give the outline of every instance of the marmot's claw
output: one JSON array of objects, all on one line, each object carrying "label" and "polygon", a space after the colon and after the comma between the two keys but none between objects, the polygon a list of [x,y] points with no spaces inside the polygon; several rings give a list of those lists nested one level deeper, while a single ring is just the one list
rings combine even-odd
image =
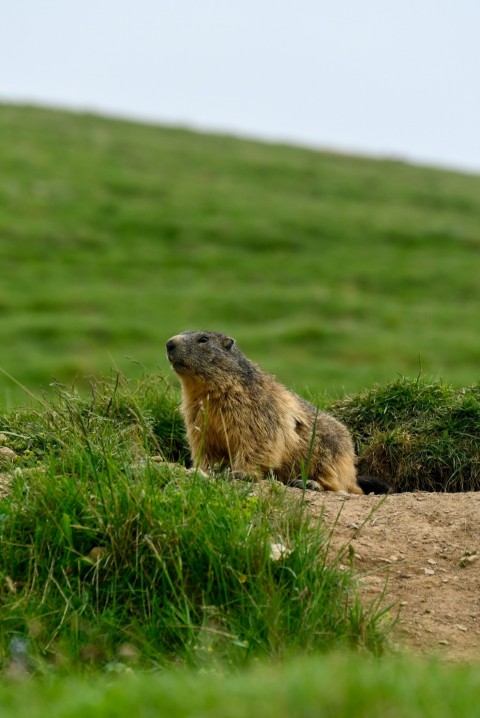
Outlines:
[{"label": "marmot's claw", "polygon": [[287,485],[291,487],[302,489],[302,490],[323,491],[323,489],[319,483],[314,480],[309,479],[305,481],[301,479],[293,479],[288,481]]}]

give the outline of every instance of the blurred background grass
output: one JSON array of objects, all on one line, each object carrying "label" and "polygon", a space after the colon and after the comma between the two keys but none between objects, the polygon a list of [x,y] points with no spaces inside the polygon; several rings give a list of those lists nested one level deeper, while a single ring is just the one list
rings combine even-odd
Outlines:
[{"label": "blurred background grass", "polygon": [[[415,376],[421,371],[457,385],[477,382],[480,353],[478,334],[480,259],[480,177],[413,166],[394,161],[377,161],[38,108],[2,105],[0,109],[0,366],[31,389],[47,386],[52,377],[64,381],[96,375],[116,366],[132,377],[142,370],[168,372],[163,342],[174,333],[192,328],[221,330],[233,335],[245,353],[294,389],[337,396],[404,375]],[[0,375],[0,401],[9,405],[22,400],[18,387]]]}]

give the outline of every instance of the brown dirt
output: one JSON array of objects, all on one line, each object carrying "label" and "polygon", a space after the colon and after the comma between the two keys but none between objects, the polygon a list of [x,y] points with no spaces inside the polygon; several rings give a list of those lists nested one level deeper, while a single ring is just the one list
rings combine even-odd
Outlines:
[{"label": "brown dirt", "polygon": [[[354,551],[353,561],[359,577],[359,584],[366,597],[373,599],[385,590],[385,604],[393,604],[392,613],[399,612],[399,619],[393,631],[393,639],[400,646],[421,654],[432,653],[454,660],[480,659],[480,492],[445,494],[417,492],[379,496],[346,496],[333,493],[307,494],[308,510],[315,515],[323,514],[328,525],[332,527],[332,549],[337,550],[349,543]],[[347,565],[351,559],[347,550],[343,562]]]}]

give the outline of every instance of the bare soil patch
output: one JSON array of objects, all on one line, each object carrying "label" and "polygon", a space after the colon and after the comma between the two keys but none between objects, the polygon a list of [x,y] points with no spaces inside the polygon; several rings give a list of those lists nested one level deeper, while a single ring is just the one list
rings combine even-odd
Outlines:
[{"label": "bare soil patch", "polygon": [[353,550],[345,553],[345,564],[352,560],[358,573],[360,586],[368,598],[379,596],[385,589],[385,600],[400,615],[392,637],[400,646],[421,654],[435,653],[453,660],[480,659],[480,492],[446,494],[418,492],[378,496],[346,496],[333,493],[311,494],[307,495],[308,509],[312,514],[323,514],[328,525],[332,527],[332,549],[336,550],[349,543]]}]

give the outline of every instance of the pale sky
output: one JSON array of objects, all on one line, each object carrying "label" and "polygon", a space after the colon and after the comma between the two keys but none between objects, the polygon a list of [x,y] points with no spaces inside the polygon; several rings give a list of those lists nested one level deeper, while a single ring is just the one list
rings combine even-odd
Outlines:
[{"label": "pale sky", "polygon": [[0,101],[31,102],[97,112],[312,146],[386,156],[480,172],[480,0],[241,0],[81,0],[0,0]]}]

